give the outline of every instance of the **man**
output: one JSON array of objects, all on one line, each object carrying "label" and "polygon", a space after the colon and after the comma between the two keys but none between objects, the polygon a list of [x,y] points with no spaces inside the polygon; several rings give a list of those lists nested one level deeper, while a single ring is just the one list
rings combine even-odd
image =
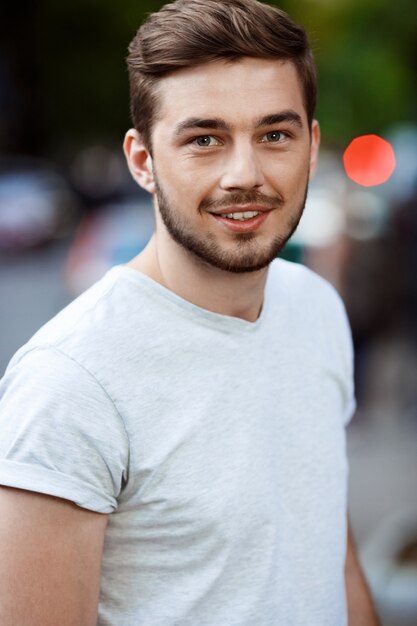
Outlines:
[{"label": "man", "polygon": [[377,624],[372,603],[347,530],[345,428],[354,410],[351,339],[343,306],[333,287],[307,269],[275,258],[298,225],[317,158],[320,126],[313,118],[316,94],[314,65],[304,31],[279,10],[252,0],[178,0],[149,17],[130,45],[129,65],[134,129],[127,131],[124,148],[132,177],[154,197],[156,229],[146,249],[126,265],[116,266],[33,336],[12,358],[1,385],[0,502],[0,621],[3,626],[175,626],[343,626]]}]

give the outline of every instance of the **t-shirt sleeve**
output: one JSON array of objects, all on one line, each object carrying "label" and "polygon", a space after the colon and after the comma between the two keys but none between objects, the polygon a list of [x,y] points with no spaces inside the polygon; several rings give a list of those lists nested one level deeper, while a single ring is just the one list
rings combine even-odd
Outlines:
[{"label": "t-shirt sleeve", "polygon": [[343,421],[344,427],[348,425],[352,419],[356,411],[357,405],[354,388],[353,361],[353,349],[351,352],[352,357],[348,365],[347,384],[347,398],[343,417]]},{"label": "t-shirt sleeve", "polygon": [[354,416],[357,406],[355,394],[354,373],[354,351],[352,333],[345,305],[341,296],[332,284],[320,276],[311,272],[314,277],[314,282],[312,282],[310,309],[317,313],[310,323],[313,329],[316,324],[319,330],[320,344],[322,356],[328,363],[335,381],[337,381],[340,392],[340,407],[337,417],[345,428]]},{"label": "t-shirt sleeve", "polygon": [[12,359],[0,384],[0,484],[43,493],[70,500],[81,507],[102,513],[112,513],[117,507],[117,499],[127,478],[129,451],[128,439],[122,419],[111,399],[95,377],[76,361],[55,347],[36,347],[27,352],[19,359]]},{"label": "t-shirt sleeve", "polygon": [[335,299],[335,308],[333,320],[328,322],[333,324],[336,343],[341,370],[341,374],[343,381],[343,386],[344,408],[342,418],[344,426],[348,425],[355,413],[357,406],[355,394],[354,377],[354,352],[351,328],[344,303],[339,294],[334,289]]}]

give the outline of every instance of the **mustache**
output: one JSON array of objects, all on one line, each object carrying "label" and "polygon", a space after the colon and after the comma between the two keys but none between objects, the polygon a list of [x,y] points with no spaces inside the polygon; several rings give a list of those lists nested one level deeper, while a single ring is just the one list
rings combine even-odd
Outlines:
[{"label": "mustache", "polygon": [[250,190],[252,191],[240,192],[232,192],[222,199],[214,200],[209,198],[202,200],[199,206],[199,210],[210,210],[208,209],[216,210],[228,207],[232,205],[237,206],[251,204],[256,204],[264,207],[268,209],[272,209],[283,204],[283,198],[280,196],[269,197],[257,191]]}]

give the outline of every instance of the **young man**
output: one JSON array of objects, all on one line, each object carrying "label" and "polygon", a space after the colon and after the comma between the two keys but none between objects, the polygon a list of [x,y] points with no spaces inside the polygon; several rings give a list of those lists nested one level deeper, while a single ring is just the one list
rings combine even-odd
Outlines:
[{"label": "young man", "polygon": [[319,124],[313,119],[316,93],[314,65],[304,31],[279,10],[252,0],[178,0],[150,16],[131,43],[129,61],[134,129],[128,130],[123,148],[134,179],[154,197],[156,230],[146,249],[126,265],[117,266],[36,333],[12,358],[0,387],[0,613],[2,626],[307,626],[345,626],[376,625],[372,603],[348,533],[345,428],[354,410],[351,337],[343,306],[333,287],[304,267],[275,259],[300,220],[319,145]]}]

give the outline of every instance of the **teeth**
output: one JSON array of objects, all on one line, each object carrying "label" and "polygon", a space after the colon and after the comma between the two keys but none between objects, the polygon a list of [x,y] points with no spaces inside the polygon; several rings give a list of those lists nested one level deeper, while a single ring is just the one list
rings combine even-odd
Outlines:
[{"label": "teeth", "polygon": [[242,221],[249,219],[261,213],[260,211],[249,211],[245,212],[238,212],[227,214],[223,214],[220,216]]}]

